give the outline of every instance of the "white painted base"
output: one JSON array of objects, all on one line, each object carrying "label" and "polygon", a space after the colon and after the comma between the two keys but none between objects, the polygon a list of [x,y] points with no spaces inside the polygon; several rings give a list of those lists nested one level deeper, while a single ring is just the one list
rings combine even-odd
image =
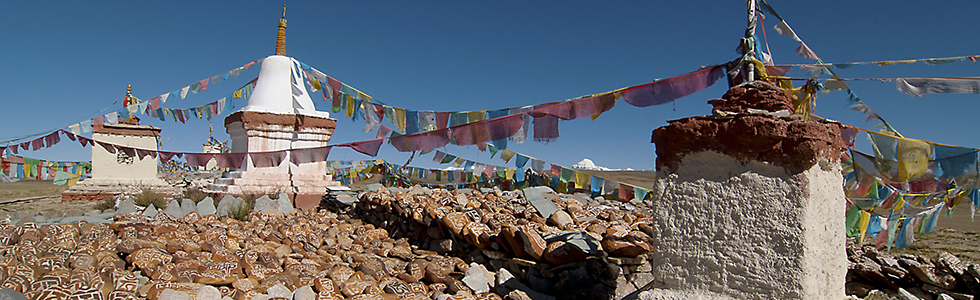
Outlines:
[{"label": "white painted base", "polygon": [[654,189],[653,212],[654,240],[659,242],[651,253],[654,263],[653,275],[669,289],[725,295],[740,299],[843,299],[846,268],[843,181],[839,162],[824,160],[801,174],[787,174],[783,168],[760,162],[742,163],[728,156],[709,151],[687,154],[676,173],[666,174],[659,171]]}]

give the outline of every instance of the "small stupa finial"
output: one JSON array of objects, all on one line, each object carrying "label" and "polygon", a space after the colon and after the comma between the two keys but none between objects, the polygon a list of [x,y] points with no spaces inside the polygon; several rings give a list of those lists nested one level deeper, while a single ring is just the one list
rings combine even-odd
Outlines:
[{"label": "small stupa finial", "polygon": [[275,54],[285,56],[285,33],[287,21],[286,22],[285,15],[286,7],[284,4],[282,16],[278,24],[278,32],[276,44]]},{"label": "small stupa finial", "polygon": [[131,96],[131,85],[127,85],[127,90],[126,94],[127,96]]}]

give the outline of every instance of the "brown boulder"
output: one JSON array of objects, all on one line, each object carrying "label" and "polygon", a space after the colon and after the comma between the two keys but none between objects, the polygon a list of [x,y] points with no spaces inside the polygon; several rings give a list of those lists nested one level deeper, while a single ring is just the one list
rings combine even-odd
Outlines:
[{"label": "brown boulder", "polygon": [[557,210],[549,216],[547,220],[547,224],[558,227],[563,230],[567,229],[569,226],[574,224],[574,222],[569,214],[562,210]]},{"label": "brown boulder", "polygon": [[563,264],[585,260],[587,256],[580,248],[562,241],[556,241],[549,244],[543,256],[545,260],[553,264]]},{"label": "brown boulder", "polygon": [[539,261],[542,257],[547,246],[547,244],[541,236],[534,230],[528,227],[525,227],[518,231],[518,234],[524,247],[524,251],[532,258]]}]

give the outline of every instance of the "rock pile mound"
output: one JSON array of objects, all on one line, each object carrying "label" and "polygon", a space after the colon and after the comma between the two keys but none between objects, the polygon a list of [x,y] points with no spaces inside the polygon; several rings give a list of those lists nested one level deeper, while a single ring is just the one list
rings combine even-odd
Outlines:
[{"label": "rock pile mound", "polygon": [[429,189],[416,186],[409,190],[389,190],[385,188],[361,194],[357,213],[360,217],[399,236],[404,236],[420,242],[422,247],[442,253],[454,253],[472,261],[487,262],[495,270],[509,270],[531,285],[534,290],[554,295],[561,299],[606,299],[617,293],[617,287],[622,286],[619,294],[627,293],[649,283],[652,279],[649,273],[627,280],[628,276],[642,265],[650,269],[644,255],[652,249],[650,218],[628,203],[599,202],[591,198],[556,194],[546,187],[537,187],[515,192],[498,190],[461,190]]},{"label": "rock pile mound", "polygon": [[873,246],[857,247],[853,246],[846,249],[849,261],[846,289],[847,294],[866,299],[971,299],[980,294],[980,265],[962,261],[950,253],[942,252],[934,259],[908,254],[893,255],[875,250]]}]

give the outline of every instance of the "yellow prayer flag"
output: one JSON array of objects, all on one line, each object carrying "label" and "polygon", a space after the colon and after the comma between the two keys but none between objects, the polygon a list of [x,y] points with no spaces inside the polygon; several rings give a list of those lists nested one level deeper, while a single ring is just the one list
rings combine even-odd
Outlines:
[{"label": "yellow prayer flag", "polygon": [[355,105],[354,107],[355,102],[353,97],[349,95],[346,95],[347,99],[345,114],[345,118],[349,118],[353,116]]},{"label": "yellow prayer flag", "polygon": [[507,180],[511,180],[513,179],[516,172],[516,168],[506,168],[505,173],[505,179]]},{"label": "yellow prayer flag", "polygon": [[517,153],[510,150],[504,149],[506,150],[502,150],[500,158],[501,157],[505,162],[509,162],[509,160]]},{"label": "yellow prayer flag", "polygon": [[458,158],[453,161],[453,164],[458,167],[465,163],[466,159],[462,158]]},{"label": "yellow prayer flag", "polygon": [[903,181],[908,181],[913,178],[916,178],[924,174],[928,169],[929,163],[933,148],[931,144],[924,142],[901,138],[897,138],[898,141],[897,146],[899,170],[898,180]]},{"label": "yellow prayer flag", "polygon": [[861,215],[859,221],[859,231],[860,233],[858,237],[858,245],[861,245],[866,234],[867,228],[868,228],[871,216],[869,212],[861,210]]},{"label": "yellow prayer flag", "polygon": [[893,211],[895,211],[897,212],[903,209],[906,203],[903,196],[901,195],[899,195],[895,198],[897,198],[893,206]]},{"label": "yellow prayer flag", "polygon": [[357,97],[359,99],[370,102],[369,101],[373,98],[369,96],[358,90],[357,93],[358,94]]},{"label": "yellow prayer flag", "polygon": [[584,189],[589,186],[591,175],[587,173],[578,171],[575,171],[575,188],[578,189]]},{"label": "yellow prayer flag", "polygon": [[233,99],[237,99],[242,97],[242,90],[240,89],[235,91],[234,91],[233,95]]},{"label": "yellow prayer flag", "polygon": [[481,110],[483,111],[470,111],[468,114],[468,123],[471,123],[486,120],[487,111],[485,110]]},{"label": "yellow prayer flag", "polygon": [[406,110],[403,108],[393,108],[394,112],[395,124],[399,132],[405,132],[406,122]]}]

